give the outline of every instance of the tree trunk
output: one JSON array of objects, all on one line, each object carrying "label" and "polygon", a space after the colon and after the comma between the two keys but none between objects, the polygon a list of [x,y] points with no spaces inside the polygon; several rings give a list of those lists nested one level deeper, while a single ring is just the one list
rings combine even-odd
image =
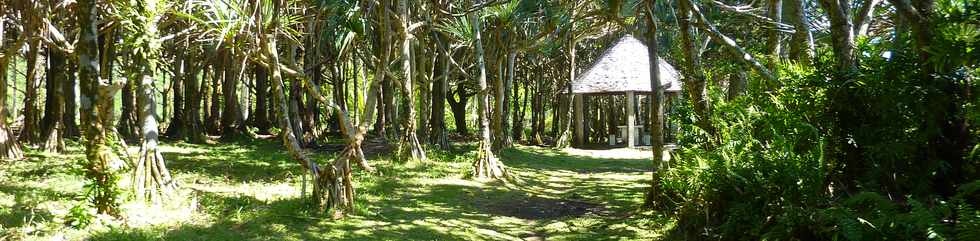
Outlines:
[{"label": "tree trunk", "polygon": [[[125,83],[115,83],[113,78],[116,54],[116,50],[115,46],[116,42],[116,28],[108,28],[110,31],[99,31],[98,40],[100,51],[100,78],[108,84],[117,84],[121,86]],[[106,135],[110,137],[115,134],[114,127],[114,118],[110,118],[115,116],[115,97],[108,97],[105,105],[100,106],[98,111],[106,114],[101,118],[103,127],[106,128]],[[98,26],[101,29],[106,27],[107,23],[103,22]]]},{"label": "tree trunk", "polygon": [[237,67],[235,61],[236,54],[232,48],[226,48],[225,61],[223,89],[222,93],[223,101],[223,113],[221,121],[222,131],[222,138],[227,140],[236,138],[242,134],[242,124],[241,112],[239,104],[238,89],[238,84],[240,80]]},{"label": "tree trunk", "polygon": [[[382,84],[382,100],[384,108],[384,118],[383,122],[385,131],[386,134],[395,136],[399,136],[399,129],[394,127],[398,119],[396,115],[396,107],[394,101],[394,97],[393,82],[392,78],[385,78]],[[389,136],[385,136],[385,138],[389,138]]]},{"label": "tree trunk", "polygon": [[745,92],[747,83],[747,77],[745,71],[738,71],[729,75],[727,94],[726,99],[730,101],[740,96]]},{"label": "tree trunk", "polygon": [[702,69],[700,55],[695,45],[694,33],[690,23],[695,20],[691,17],[694,7],[693,3],[689,0],[679,1],[678,18],[679,18],[682,46],[685,57],[684,69],[685,75],[690,78],[685,78],[686,93],[693,105],[697,120],[696,123],[698,127],[708,133],[709,139],[713,139],[715,135],[715,129],[712,125],[711,120],[711,107],[707,93],[707,83],[706,78]]},{"label": "tree trunk", "polygon": [[513,84],[515,77],[515,65],[517,53],[516,50],[509,50],[507,58],[507,79],[503,86],[503,106],[501,118],[502,120],[501,126],[502,132],[502,136],[498,138],[501,139],[501,148],[509,148],[513,146],[512,122],[508,120],[511,112],[513,112],[510,104],[516,95],[512,95]]},{"label": "tree trunk", "polygon": [[[450,106],[450,110],[453,114],[454,122],[455,129],[458,134],[462,136],[469,136],[469,132],[468,127],[466,121],[466,107],[468,102],[471,95],[465,93],[465,88],[461,85],[457,85],[456,90],[451,93],[446,99]],[[458,100],[453,96],[458,96],[459,100]]]},{"label": "tree trunk", "polygon": [[253,123],[259,134],[269,134],[269,130],[271,126],[269,104],[268,105],[269,97],[269,84],[268,71],[266,67],[260,65],[256,65],[254,70],[255,76],[255,90],[256,94],[255,105],[255,109],[253,117]]},{"label": "tree trunk", "polygon": [[[769,57],[769,68],[771,72],[778,75],[778,72],[776,68],[777,63],[780,58],[781,44],[780,31],[776,28],[771,28],[768,30],[767,43],[767,53]],[[782,23],[783,8],[782,0],[769,0],[767,12],[767,17],[777,23]]]},{"label": "tree trunk", "polygon": [[100,62],[97,25],[99,21],[95,1],[89,0],[79,0],[76,4],[76,16],[80,29],[80,36],[75,50],[79,60],[79,66],[78,73],[82,96],[81,107],[82,121],[85,131],[86,162],[84,164],[86,178],[92,181],[92,191],[90,199],[96,208],[98,213],[104,214],[117,215],[119,204],[116,195],[119,191],[116,183],[118,179],[114,172],[114,167],[110,166],[115,158],[107,142],[107,135],[103,119],[107,114],[102,106],[108,104],[118,86],[109,86],[105,79],[100,79]]},{"label": "tree trunk", "polygon": [[863,114],[856,110],[848,100],[853,98],[852,88],[843,85],[849,82],[858,71],[856,60],[854,54],[855,48],[854,43],[853,28],[850,18],[850,0],[819,0],[820,3],[830,20],[830,27],[831,43],[834,54],[837,73],[833,73],[835,77],[833,84],[837,85],[837,91],[827,97],[829,101],[827,115],[832,122],[829,132],[828,144],[824,151],[829,160],[826,167],[828,175],[824,181],[825,186],[836,182],[844,188],[829,186],[828,190],[843,190],[857,184],[853,177],[849,176],[864,168],[862,153],[849,136],[861,124],[851,121],[853,117]]},{"label": "tree trunk", "polygon": [[[206,137],[201,118],[202,95],[203,96],[201,85],[202,80],[198,79],[198,73],[203,72],[203,68],[204,63],[197,63],[188,58],[183,61],[184,69],[183,75],[184,93],[185,100],[183,104],[184,113],[183,128],[185,140],[191,143],[205,143]],[[190,42],[189,39],[185,39],[185,43]],[[199,53],[197,51],[187,53]]]},{"label": "tree trunk", "polygon": [[290,81],[290,88],[288,109],[284,109],[283,115],[288,115],[292,123],[291,129],[296,133],[294,133],[299,139],[300,144],[304,146],[311,140],[310,136],[305,135],[307,126],[304,126],[304,123],[302,115],[303,111],[302,100],[303,92],[301,82],[294,79]]},{"label": "tree trunk", "polygon": [[[141,130],[142,142],[139,158],[135,165],[133,182],[135,197],[150,200],[155,200],[162,194],[168,194],[177,187],[164,163],[164,159],[158,148],[159,127],[156,115],[157,111],[157,105],[153,85],[156,74],[160,46],[159,37],[157,33],[157,22],[159,18],[153,16],[157,11],[158,4],[156,0],[142,0],[136,4],[145,4],[141,10],[141,16],[134,21],[142,30],[139,34],[148,40],[142,43],[141,50],[134,58],[136,67],[139,71],[140,81],[138,85],[139,101],[139,113],[142,124]],[[173,79],[175,101],[173,105],[175,115],[174,120],[178,122],[184,121],[184,117],[179,110],[184,109],[185,103],[176,101],[185,93],[176,87],[183,85],[180,77]]]},{"label": "tree trunk", "polygon": [[[572,104],[572,92],[571,83],[576,79],[576,52],[577,41],[573,32],[569,32],[569,58],[568,73],[569,78],[565,84],[567,85],[567,93],[556,95],[557,98],[561,99],[560,103],[563,103],[561,111],[555,110],[559,113],[554,116],[560,116],[558,123],[554,123],[562,126],[558,135],[555,146],[558,148],[563,148],[570,147],[572,143],[572,140],[570,132],[573,117]],[[574,19],[575,10],[573,9],[571,13]],[[574,30],[574,23],[572,27]]]},{"label": "tree trunk", "polygon": [[28,52],[26,53],[27,63],[27,70],[25,81],[25,91],[23,113],[24,118],[22,127],[19,138],[21,142],[28,143],[32,145],[40,142],[39,133],[40,129],[38,126],[40,123],[40,112],[37,105],[39,82],[38,84],[39,69],[40,65],[38,60],[39,56],[40,40],[33,40],[28,42],[29,44]]},{"label": "tree trunk", "polygon": [[[383,101],[377,104],[376,110],[378,114],[376,118],[377,118],[374,125],[374,130],[379,137],[387,137],[387,126],[385,120],[387,119],[385,109],[386,109]],[[382,90],[375,94],[378,95],[377,98],[382,100],[384,99]]]},{"label": "tree trunk", "polygon": [[[8,93],[7,71],[8,67],[9,59],[18,48],[19,50],[19,45],[9,46],[5,46],[4,41],[0,41],[0,51],[4,52],[4,57],[0,58],[0,160],[11,160],[23,158],[23,152],[19,142],[7,123],[8,117],[7,105]],[[5,21],[0,21],[0,40],[5,36]],[[0,6],[0,12],[3,12],[5,6]]]},{"label": "tree trunk", "polygon": [[656,5],[652,3],[646,3],[646,24],[648,28],[646,32],[646,39],[650,64],[650,80],[651,88],[654,92],[650,101],[650,118],[651,126],[650,130],[652,150],[653,154],[652,163],[654,169],[652,173],[651,186],[646,195],[644,203],[644,207],[651,208],[656,207],[659,203],[658,196],[662,193],[659,187],[660,177],[660,171],[662,167],[663,154],[664,150],[664,137],[663,133],[664,123],[664,92],[661,81],[659,67],[660,63],[659,52],[659,44],[657,39],[658,29],[655,13],[656,11]]},{"label": "tree trunk", "polygon": [[222,49],[218,49],[217,55],[212,63],[212,72],[210,88],[211,88],[211,93],[209,97],[210,102],[209,107],[209,114],[206,120],[206,126],[207,132],[216,135],[221,135],[221,122],[222,118],[221,107],[221,95],[219,94],[220,86],[223,81],[226,72],[224,69],[228,67],[225,63],[225,59],[226,51]]},{"label": "tree trunk", "polygon": [[139,116],[137,116],[137,109],[136,99],[134,95],[136,91],[137,80],[133,79],[128,79],[123,87],[121,91],[121,109],[120,118],[117,129],[121,137],[132,140],[136,138],[139,132],[138,128]]},{"label": "tree trunk", "polygon": [[404,78],[402,86],[402,91],[404,96],[406,108],[406,117],[402,124],[403,128],[400,143],[399,141],[400,156],[405,157],[410,157],[415,160],[423,161],[427,160],[426,153],[421,143],[419,142],[416,130],[416,114],[413,75],[411,45],[412,33],[408,32],[411,24],[408,7],[408,0],[400,0],[398,8],[401,16],[403,33],[402,32],[403,40],[401,45],[402,65],[402,69],[404,73]]},{"label": "tree trunk", "polygon": [[429,123],[430,127],[430,144],[436,145],[441,149],[446,150],[450,148],[447,136],[447,127],[445,121],[445,106],[448,89],[448,82],[451,65],[448,54],[444,52],[440,51],[441,62],[443,65],[441,69],[441,74],[434,79],[431,98],[432,107],[431,116]]},{"label": "tree trunk", "polygon": [[[80,136],[81,132],[76,120],[78,115],[78,84],[75,74],[67,74],[66,82],[62,86],[62,92],[64,95],[64,113],[62,121],[64,125],[64,138],[76,138]],[[69,59],[66,73],[76,73],[78,65],[73,60]]]},{"label": "tree trunk", "polygon": [[854,15],[853,21],[853,25],[854,29],[852,30],[856,37],[867,35],[867,32],[872,22],[875,8],[882,0],[863,0],[860,10]]},{"label": "tree trunk", "polygon": [[[304,105],[303,99],[304,95],[300,94],[296,99],[301,111],[300,114],[303,130],[304,143],[311,144],[316,142],[321,136],[321,131],[318,125],[318,104],[312,95],[305,95],[306,100]],[[304,71],[313,87],[318,88],[323,84],[323,69],[322,65],[318,63],[321,58],[321,53],[316,35],[309,35],[304,38],[304,52],[303,56]],[[314,32],[320,31],[318,24],[316,13],[311,13],[313,15],[307,23],[307,28]],[[342,79],[336,78],[334,83],[338,84],[339,88],[333,88],[335,93],[341,93],[344,84]],[[340,62],[335,59],[330,66],[335,66]],[[336,77],[337,71],[330,71]],[[289,56],[295,56],[292,52]],[[343,99],[342,97],[334,100]]]},{"label": "tree trunk", "polygon": [[789,45],[790,45],[789,58],[804,64],[809,64],[814,56],[814,47],[811,29],[807,18],[805,6],[803,0],[785,0],[788,2],[789,16],[788,22],[795,27],[795,31]]},{"label": "tree trunk", "polygon": [[857,72],[856,59],[854,55],[855,47],[854,43],[853,26],[850,20],[850,0],[819,0],[820,3],[829,17],[830,21],[831,42],[838,70],[851,73]]},{"label": "tree trunk", "polygon": [[[543,145],[543,137],[545,113],[544,108],[544,96],[541,89],[543,88],[545,81],[532,81],[536,83],[533,93],[532,108],[531,130],[530,137],[532,144],[537,145]],[[540,74],[537,76],[541,76]]]},{"label": "tree trunk", "polygon": [[42,121],[43,128],[41,137],[44,139],[41,149],[47,152],[59,153],[64,152],[65,148],[63,138],[63,125],[62,121],[64,110],[64,95],[62,91],[67,78],[65,53],[56,49],[49,49],[49,65],[46,78],[46,91],[47,95],[45,103],[45,115]]},{"label": "tree trunk", "polygon": [[[512,121],[513,123],[511,133],[513,142],[518,142],[522,141],[524,136],[525,126],[524,122],[529,98],[529,85],[528,81],[521,81],[524,88],[517,87],[513,88],[514,103],[514,107],[512,113]],[[518,98],[522,92],[524,97]],[[518,92],[521,88],[523,91]]]},{"label": "tree trunk", "polygon": [[[481,33],[481,24],[482,20],[476,15],[480,13],[470,13],[469,17],[473,26],[475,35],[476,55],[477,64],[480,73],[478,78],[479,92],[477,93],[479,124],[481,134],[477,154],[477,158],[473,164],[473,176],[476,178],[484,178],[497,179],[504,178],[506,174],[503,163],[495,157],[491,147],[491,131],[489,127],[488,112],[489,107],[487,77],[485,59]],[[480,4],[481,0],[477,0],[477,4]]]},{"label": "tree trunk", "polygon": [[[188,123],[183,122],[188,118],[185,115],[186,110],[184,102],[190,97],[185,96],[187,91],[184,83],[185,76],[189,74],[186,63],[192,60],[186,57],[187,52],[181,51],[176,52],[177,59],[174,68],[174,75],[171,81],[171,91],[173,92],[172,103],[164,103],[172,106],[173,114],[170,119],[169,124],[165,135],[178,139],[185,138],[184,134],[191,134],[185,130]],[[143,80],[135,80],[139,82]]]}]

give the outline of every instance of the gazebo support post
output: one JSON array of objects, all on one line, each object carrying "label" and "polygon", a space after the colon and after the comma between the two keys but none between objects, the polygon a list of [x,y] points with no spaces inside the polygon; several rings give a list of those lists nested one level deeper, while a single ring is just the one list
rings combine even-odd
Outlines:
[{"label": "gazebo support post", "polygon": [[626,91],[626,104],[627,120],[626,135],[625,139],[628,148],[632,148],[635,147],[635,139],[636,135],[635,130],[635,95],[633,91]]},{"label": "gazebo support post", "polygon": [[584,98],[582,94],[575,94],[574,97],[575,119],[575,147],[582,147],[585,143],[584,139],[585,135],[584,120]]}]

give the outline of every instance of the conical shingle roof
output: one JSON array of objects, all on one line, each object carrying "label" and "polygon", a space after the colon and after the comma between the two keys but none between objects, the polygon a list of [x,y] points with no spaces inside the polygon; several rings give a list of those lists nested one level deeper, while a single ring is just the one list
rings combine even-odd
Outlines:
[{"label": "conical shingle roof", "polygon": [[[625,35],[617,43],[605,51],[600,57],[590,68],[571,83],[572,93],[579,94],[622,93],[627,91],[642,92],[651,92],[649,54],[645,44],[630,35]],[[665,88],[665,92],[675,92],[681,90],[680,75],[677,70],[661,57],[660,60],[660,81]]]}]

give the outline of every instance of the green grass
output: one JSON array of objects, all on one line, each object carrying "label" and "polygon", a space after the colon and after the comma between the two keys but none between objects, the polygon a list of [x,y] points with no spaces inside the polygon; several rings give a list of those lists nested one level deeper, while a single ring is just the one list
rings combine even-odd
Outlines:
[{"label": "green grass", "polygon": [[[79,240],[518,240],[537,237],[551,240],[653,240],[673,223],[670,219],[653,213],[635,213],[649,178],[649,161],[644,159],[596,159],[584,156],[573,156],[557,150],[527,147],[505,150],[501,155],[511,177],[509,181],[474,181],[466,178],[474,153],[472,144],[459,145],[454,153],[430,150],[430,162],[400,162],[384,155],[368,160],[380,171],[376,175],[355,170],[356,211],[345,219],[333,220],[327,215],[313,212],[307,198],[300,198],[302,173],[298,165],[285,154],[278,142],[263,140],[246,140],[212,145],[172,144],[163,147],[168,166],[180,184],[180,190],[170,201],[148,205],[127,199],[123,206],[125,219],[117,220],[103,217],[83,230],[64,225],[69,208],[84,202],[79,197],[85,182],[78,172],[81,149],[73,144],[68,155],[39,154],[30,150],[28,159],[0,164],[0,240],[29,240],[59,238]],[[332,154],[315,151],[314,157],[322,163],[332,158]],[[126,174],[122,186],[128,187]]]}]

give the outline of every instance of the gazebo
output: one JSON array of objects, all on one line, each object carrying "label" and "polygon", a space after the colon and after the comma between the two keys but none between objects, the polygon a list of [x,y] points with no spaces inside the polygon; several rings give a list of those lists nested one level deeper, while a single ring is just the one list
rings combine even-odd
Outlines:
[{"label": "gazebo", "polygon": [[[574,96],[575,116],[575,142],[580,145],[585,144],[584,105],[584,97],[606,95],[626,95],[626,124],[619,129],[624,129],[625,135],[620,134],[628,148],[636,146],[639,132],[636,123],[636,95],[653,95],[650,82],[650,65],[648,49],[644,43],[630,35],[625,35],[603,53],[595,63],[583,74],[571,82],[571,92]],[[680,92],[682,87],[678,71],[661,57],[659,66],[660,78],[665,94],[669,98]],[[611,138],[614,143],[616,138]]]}]

